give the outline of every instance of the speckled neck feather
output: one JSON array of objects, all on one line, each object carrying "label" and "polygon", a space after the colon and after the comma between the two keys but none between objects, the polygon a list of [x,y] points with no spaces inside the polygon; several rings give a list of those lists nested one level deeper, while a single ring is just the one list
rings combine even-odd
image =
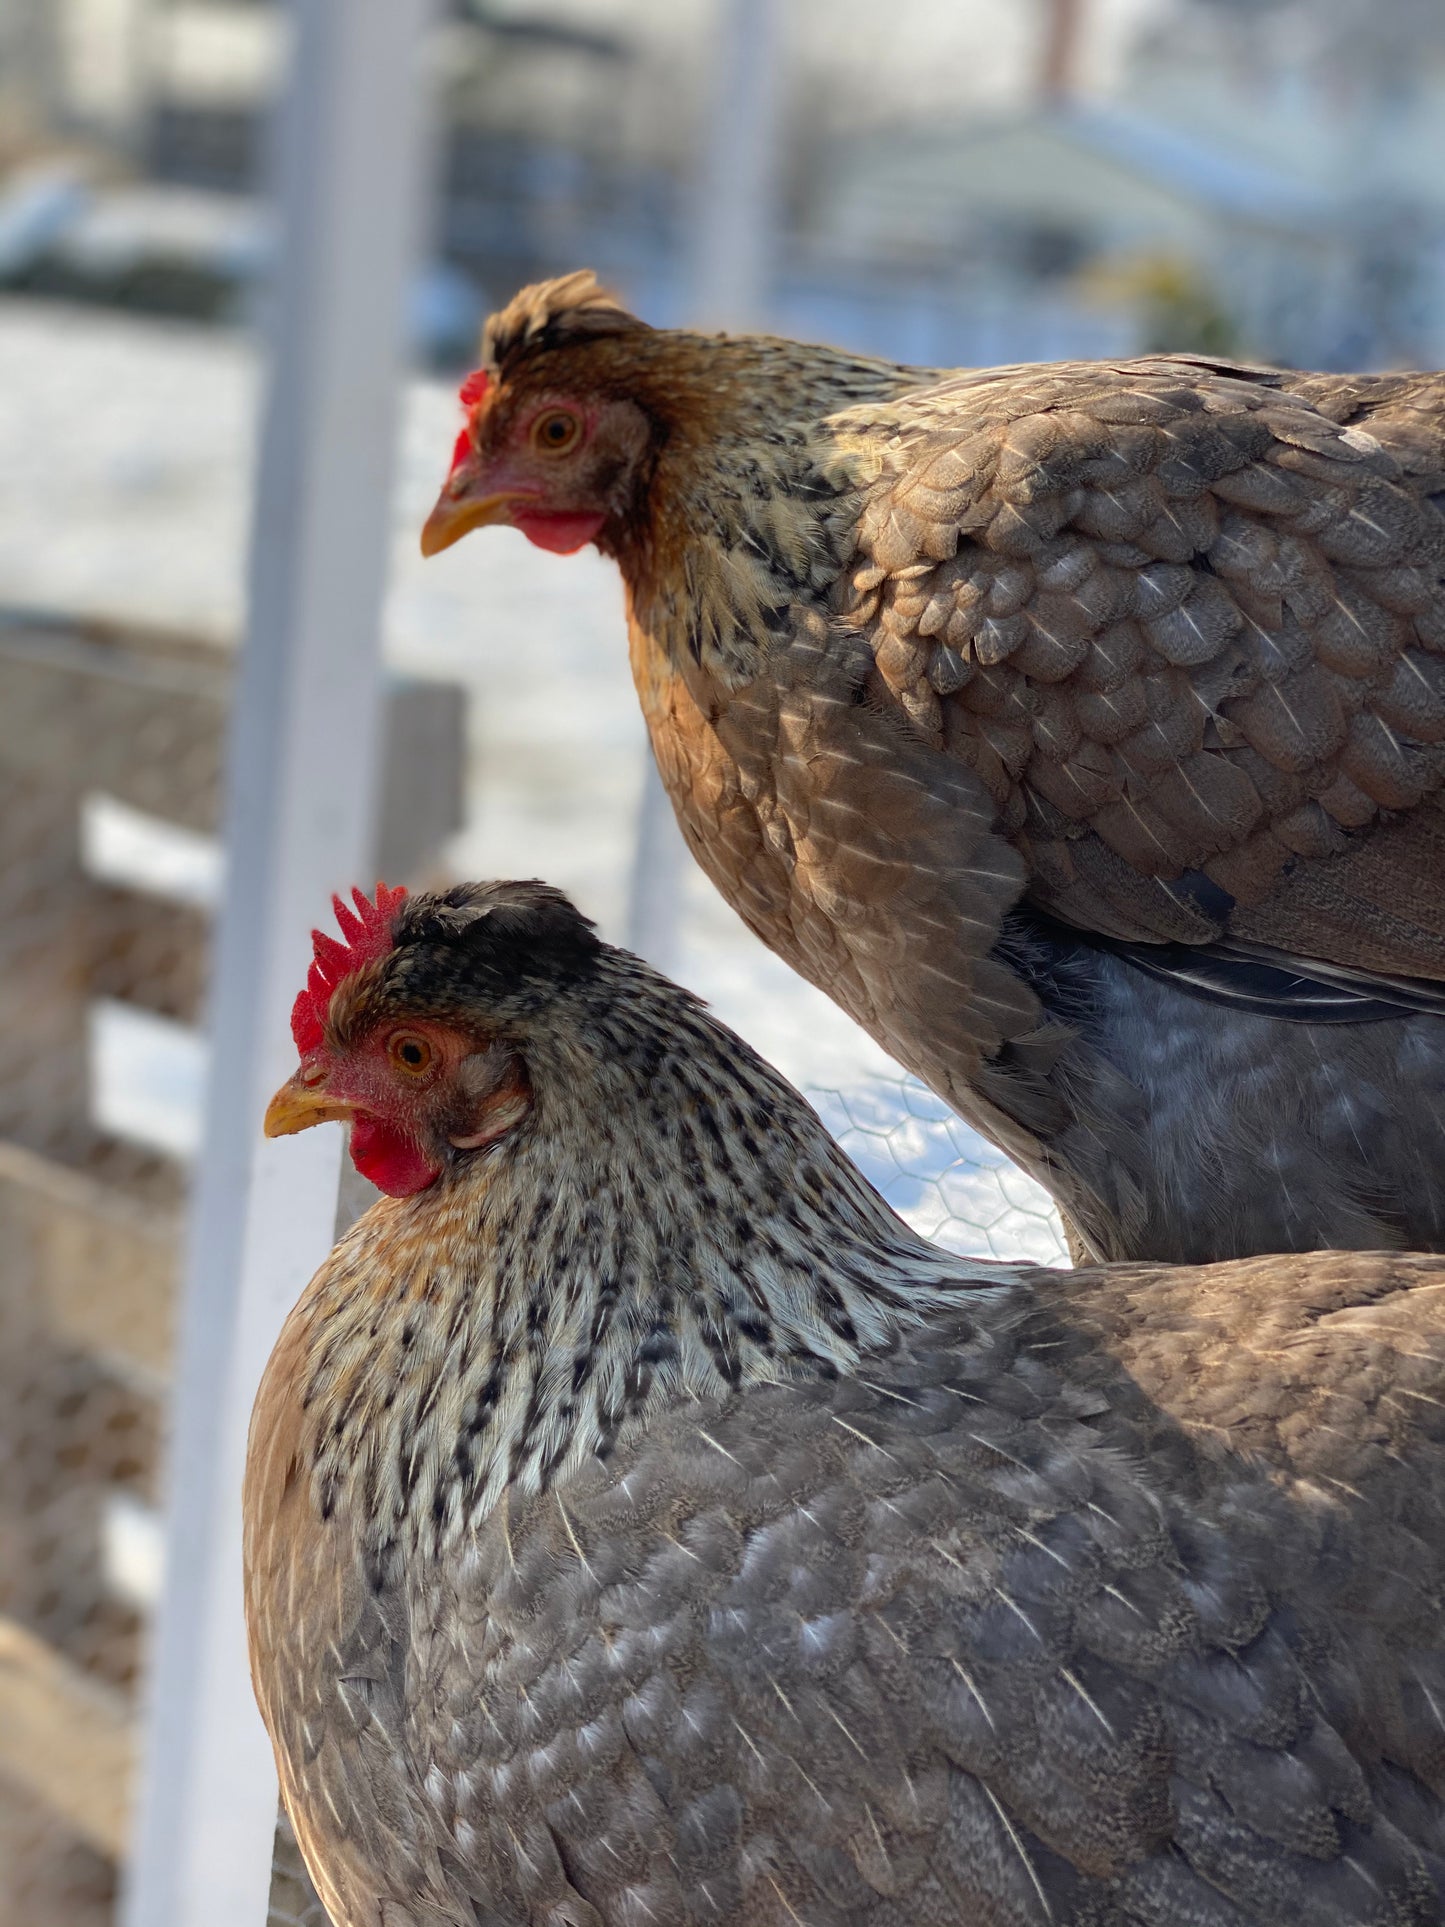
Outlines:
[{"label": "speckled neck feather", "polygon": [[654,425],[656,442],[634,515],[599,544],[622,565],[633,617],[682,667],[689,659],[730,683],[755,675],[792,603],[825,600],[852,553],[860,484],[876,475],[878,459],[865,434],[835,434],[830,420],[841,412],[888,400],[934,378],[935,372],[768,336],[724,336],[653,330],[615,306],[588,273],[525,291],[488,325],[481,376],[504,383],[513,398],[568,390],[625,393],[641,405]]},{"label": "speckled neck feather", "polygon": [[645,365],[625,345],[614,353],[629,356],[631,387],[669,430],[646,493],[647,511],[625,527],[616,556],[623,570],[632,615],[680,667],[691,661],[730,684],[755,677],[776,638],[787,633],[791,605],[826,606],[853,552],[861,488],[878,473],[878,456],[863,437],[835,434],[832,419],[850,409],[892,398],[928,379],[928,372],[767,337],[721,338],[681,334],[650,337]]},{"label": "speckled neck feather", "polygon": [[312,1372],[307,1398],[313,1476],[328,1514],[351,1481],[364,1481],[362,1514],[389,1529],[450,1533],[495,1505],[508,1485],[522,1497],[608,1445],[654,1407],[789,1374],[846,1371],[937,1306],[999,1273],[940,1253],[901,1223],[852,1167],[799,1096],[691,997],[624,953],[604,951],[592,977],[568,995],[568,1017],[527,1052],[537,1110],[513,1140],[458,1164],[431,1192],[376,1205],[338,1247],[309,1294]]}]

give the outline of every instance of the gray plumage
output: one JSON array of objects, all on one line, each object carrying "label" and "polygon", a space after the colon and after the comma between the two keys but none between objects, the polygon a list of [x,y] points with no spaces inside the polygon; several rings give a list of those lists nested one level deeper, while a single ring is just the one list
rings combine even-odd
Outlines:
[{"label": "gray plumage", "polygon": [[392,955],[335,989],[326,1055],[298,1073],[310,1100],[388,1025],[423,1023],[429,1000],[455,1033],[523,1064],[531,1108],[484,1150],[450,1150],[432,1187],[376,1206],[343,1240],[287,1322],[257,1403],[247,1477],[247,1602],[255,1679],[298,1840],[337,1927],[694,1927],[991,1927],[1435,1922],[1445,1917],[1445,1476],[1445,1258],[1323,1253],[1192,1269],[1124,1266],[1062,1274],[956,1259],[918,1239],[861,1181],[796,1093],[685,994],[624,953],[592,945],[566,901],[532,886],[474,886],[407,906]]},{"label": "gray plumage", "polygon": [[[1250,980],[1234,971],[1219,995],[1184,988],[1175,975],[1141,968],[1139,951],[1120,956],[1044,919],[1014,918],[1001,951],[1067,1040],[1049,1074],[1062,1113],[1050,1143],[1061,1166],[1092,1172],[1090,1195],[1107,1208],[1079,1207],[1090,1238],[1075,1238],[1075,1258],[1088,1259],[1089,1245],[1120,1256],[1143,1242],[1157,1261],[1183,1264],[1205,1252],[1445,1247],[1445,1019],[1399,1007],[1368,1020],[1311,1022],[1247,1007],[1241,991]],[[1175,972],[1207,962],[1170,958]],[[1350,1013],[1360,992],[1350,989],[1343,1008]]]}]

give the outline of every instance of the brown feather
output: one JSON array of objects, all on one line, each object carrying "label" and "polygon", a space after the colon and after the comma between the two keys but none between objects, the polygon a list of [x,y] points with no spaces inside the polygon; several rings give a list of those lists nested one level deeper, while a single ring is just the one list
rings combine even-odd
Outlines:
[{"label": "brown feather", "polygon": [[[1038,974],[1017,972],[1017,933],[1043,915],[1088,941],[1274,948],[1291,967],[1371,971],[1445,988],[1445,881],[1434,830],[1445,760],[1445,376],[1300,376],[1186,356],[939,373],[761,337],[709,337],[647,328],[601,297],[588,276],[527,290],[489,326],[484,351],[497,385],[475,422],[483,464],[540,395],[622,398],[648,422],[646,459],[627,456],[600,543],[620,561],[628,591],[632,665],[659,764],[690,848],[756,932],[869,1028],[888,1050],[1051,1186],[1095,1253],[1226,1257],[1285,1235],[1314,1242],[1437,1243],[1445,1236],[1445,1180],[1418,1192],[1399,1167],[1366,1171],[1281,1100],[1264,1109],[1254,1074],[1211,1098],[1221,1117],[1209,1156],[1228,1195],[1179,1195],[1183,1155],[1139,1066],[1198,1025],[1195,1013],[1139,1001],[1106,1032],[1091,1023],[1104,991],[1070,992],[1030,936]],[[1366,1081],[1395,1114],[1427,1118],[1437,1168],[1445,1169],[1441,1044],[1388,1032]],[[1310,1162],[1307,1201],[1280,1211],[1258,1205],[1259,1165],[1245,1148],[1264,1134],[1267,1164]],[[1277,1025],[1250,1038],[1274,1092],[1289,1090],[1299,1049],[1283,989]],[[1043,1073],[1017,1048],[1046,1018],[1074,1024],[1079,1045]],[[1319,1030],[1308,1041],[1342,1086],[1354,1048]],[[1122,1163],[1149,1204],[1129,1227],[1111,1173]],[[1202,1036],[1187,1077],[1223,1075]]]}]

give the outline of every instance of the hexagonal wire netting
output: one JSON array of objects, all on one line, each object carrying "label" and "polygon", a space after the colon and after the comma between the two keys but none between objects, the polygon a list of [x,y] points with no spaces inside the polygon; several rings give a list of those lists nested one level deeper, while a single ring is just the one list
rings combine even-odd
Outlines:
[{"label": "hexagonal wire netting", "polygon": [[[156,1571],[155,1506],[179,1219],[193,1137],[207,921],[227,670],[214,654],[144,632],[15,617],[0,622],[0,1371],[0,1648],[6,1704],[0,1714],[0,1921],[7,1927],[99,1927],[112,1917],[116,1852],[124,1845],[130,1720]],[[138,886],[132,859],[138,826],[162,825],[173,872],[165,892]]]},{"label": "hexagonal wire netting", "polygon": [[283,1813],[278,1822],[274,1846],[267,1927],[329,1927],[329,1918],[309,1879],[291,1828]]},{"label": "hexagonal wire netting", "polygon": [[1038,1184],[954,1115],[942,1101],[914,1078],[873,1074],[847,1090],[809,1088],[807,1093],[829,1130],[890,1204],[919,1231],[946,1249],[966,1254],[1067,1265],[1070,1260],[1057,1208]]}]

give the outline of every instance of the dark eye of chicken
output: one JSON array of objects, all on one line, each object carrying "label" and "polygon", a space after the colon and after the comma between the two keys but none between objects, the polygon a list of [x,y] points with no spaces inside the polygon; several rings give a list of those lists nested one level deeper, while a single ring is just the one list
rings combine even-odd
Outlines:
[{"label": "dark eye of chicken", "polygon": [[[355,1158],[391,1192],[345,1236],[290,1316],[257,1398],[246,1483],[246,1593],[254,1676],[296,1834],[336,1927],[479,1927],[479,1923],[703,1927],[1220,1927],[1439,1922],[1445,1905],[1445,1257],[1318,1252],[1183,1270],[1132,1265],[1057,1273],[951,1257],[908,1230],[851,1167],[798,1094],[688,994],[596,935],[557,891],[514,882],[355,902],[296,1003],[299,1069],[267,1113],[272,1134],[347,1119]],[[394,1060],[396,1037],[426,1041],[426,1081]]]},{"label": "dark eye of chicken", "polygon": [[[492,521],[564,553],[591,541],[618,560],[627,590],[632,664],[658,764],[693,853],[752,930],[1055,1193],[1084,1252],[1191,1262],[1281,1249],[1445,1247],[1445,376],[1292,374],[1184,356],[966,371],[915,369],[776,339],[708,337],[645,327],[581,274],[526,290],[488,324],[455,463],[422,539],[429,553]],[[537,410],[564,409],[577,430],[564,455],[532,445]]]}]

